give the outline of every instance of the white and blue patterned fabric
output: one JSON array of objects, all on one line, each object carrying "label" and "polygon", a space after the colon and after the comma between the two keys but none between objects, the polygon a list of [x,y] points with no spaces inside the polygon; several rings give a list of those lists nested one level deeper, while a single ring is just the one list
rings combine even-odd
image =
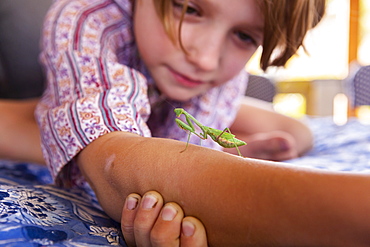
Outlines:
[{"label": "white and blue patterned fabric", "polygon": [[[122,237],[119,224],[110,219],[101,209],[89,192],[81,189],[67,190],[50,185],[51,177],[45,167],[33,164],[28,164],[5,161],[0,161],[0,246],[20,246],[24,247],[53,246],[67,247],[72,246],[82,247],[89,246],[126,246]],[[315,136],[314,148],[303,157],[288,161],[293,166],[297,166],[334,171],[370,173],[370,126],[362,124],[355,119],[351,119],[345,126],[338,126],[333,123],[331,118],[316,118],[308,120]]]},{"label": "white and blue patterned fabric", "polygon": [[122,237],[119,224],[112,220],[101,210],[96,202],[89,192],[81,189],[66,190],[51,185],[51,177],[46,167],[34,164],[29,164],[5,161],[0,161],[0,246],[40,247],[43,246],[64,246],[68,247],[73,246],[79,247],[92,246],[126,246]]},{"label": "white and blue patterned fabric", "polygon": [[312,150],[302,157],[287,161],[287,162],[296,166],[301,166],[311,168],[323,169],[333,171],[370,173],[370,125],[363,124],[355,118],[351,118],[345,125],[341,126],[334,124],[331,117],[326,117],[322,118],[317,118],[309,119],[309,124],[314,134],[314,146]]}]

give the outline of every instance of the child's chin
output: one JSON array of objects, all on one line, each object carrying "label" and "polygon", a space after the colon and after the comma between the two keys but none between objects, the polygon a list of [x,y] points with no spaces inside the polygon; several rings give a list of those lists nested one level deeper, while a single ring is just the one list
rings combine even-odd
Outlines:
[{"label": "child's chin", "polygon": [[182,102],[186,102],[199,95],[195,94],[190,94],[186,92],[177,92],[171,91],[173,92],[164,93],[164,94],[168,100],[169,99],[175,101]]},{"label": "child's chin", "polygon": [[185,95],[178,95],[174,96],[168,95],[167,98],[174,101],[183,102],[187,102],[191,100],[193,98],[199,95],[193,95],[189,96]]}]

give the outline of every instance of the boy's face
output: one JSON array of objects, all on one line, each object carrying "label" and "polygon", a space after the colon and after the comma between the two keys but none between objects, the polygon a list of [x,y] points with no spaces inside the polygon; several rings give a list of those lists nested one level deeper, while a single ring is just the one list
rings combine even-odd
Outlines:
[{"label": "boy's face", "polygon": [[[135,4],[134,22],[135,35],[140,54],[160,91],[168,97],[175,100],[184,101],[203,93],[214,87],[224,83],[231,79],[239,73],[256,50],[263,40],[263,28],[264,20],[255,0],[189,0],[188,9],[182,24],[181,39],[187,53],[184,53],[179,44],[174,44],[167,35],[159,18],[152,0],[137,0]],[[173,0],[175,26],[177,31],[184,0]]]}]

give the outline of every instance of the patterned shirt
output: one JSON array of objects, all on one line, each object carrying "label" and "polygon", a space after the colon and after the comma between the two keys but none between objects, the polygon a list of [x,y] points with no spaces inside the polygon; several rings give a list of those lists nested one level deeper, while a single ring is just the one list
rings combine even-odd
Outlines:
[{"label": "patterned shirt", "polygon": [[[245,93],[247,75],[245,71],[230,81],[186,102],[176,102],[164,99],[157,90],[153,81],[139,57],[132,30],[132,5],[129,0],[57,0],[49,11],[44,24],[41,59],[47,78],[47,88],[37,108],[36,115],[41,130],[43,153],[52,175],[59,183],[66,184],[66,179],[75,186],[82,179],[73,159],[81,150],[98,137],[113,131],[125,131],[147,137],[154,136],[186,141],[188,134],[175,124],[173,111],[174,107],[183,107],[205,125],[215,128],[222,129],[231,124],[237,112],[239,99]],[[201,145],[213,148],[220,148],[213,141],[202,141]],[[191,143],[200,144],[199,138],[191,137]]]}]

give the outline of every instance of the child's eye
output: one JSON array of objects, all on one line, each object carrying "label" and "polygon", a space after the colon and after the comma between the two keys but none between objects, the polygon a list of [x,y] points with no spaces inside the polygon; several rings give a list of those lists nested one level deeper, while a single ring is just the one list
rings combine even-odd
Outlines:
[{"label": "child's eye", "polygon": [[243,42],[244,43],[251,43],[255,45],[257,45],[256,41],[248,34],[245,33],[241,31],[236,31],[235,34],[239,40]]},{"label": "child's eye", "polygon": [[[185,13],[189,15],[199,15],[199,11],[195,8],[191,6],[187,5],[186,8]],[[176,10],[177,8],[177,10],[182,12],[184,7],[185,6],[184,1],[173,1],[173,5]]]}]

